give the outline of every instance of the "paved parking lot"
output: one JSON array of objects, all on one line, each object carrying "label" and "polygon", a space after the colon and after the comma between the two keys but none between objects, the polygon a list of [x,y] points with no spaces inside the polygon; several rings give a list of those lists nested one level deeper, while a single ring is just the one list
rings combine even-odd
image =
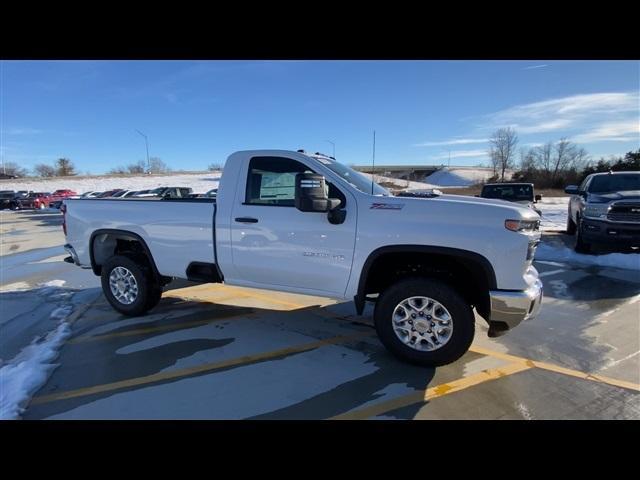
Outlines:
[{"label": "paved parking lot", "polygon": [[[453,365],[432,369],[411,366],[395,360],[378,341],[372,328],[371,307],[358,317],[351,302],[337,303],[328,299],[219,285],[198,285],[174,281],[164,293],[160,305],[147,316],[127,319],[111,309],[101,293],[97,276],[60,261],[61,249],[55,247],[4,256],[1,299],[6,306],[24,294],[38,299],[31,311],[56,307],[49,289],[41,296],[34,289],[16,294],[6,285],[33,284],[46,278],[64,280],[55,292],[73,294],[73,311],[67,319],[71,330],[55,361],[58,365],[21,416],[26,419],[544,419],[640,419],[640,280],[637,270],[571,265],[550,261],[535,262],[546,286],[542,316],[497,339],[487,339],[485,322],[478,317],[475,342],[469,352]],[[29,316],[17,307],[3,325],[3,332],[18,331],[17,322],[26,322]],[[6,338],[0,345],[3,360],[12,357],[16,346]],[[3,213],[3,228],[27,214]],[[562,236],[549,235],[544,242],[563,242]],[[32,331],[38,331],[38,322],[33,320]]]}]

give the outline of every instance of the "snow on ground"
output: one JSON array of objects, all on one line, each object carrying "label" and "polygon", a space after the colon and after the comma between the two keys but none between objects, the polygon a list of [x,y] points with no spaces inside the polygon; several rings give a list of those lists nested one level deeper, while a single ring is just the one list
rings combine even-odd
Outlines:
[{"label": "snow on ground", "polygon": [[569,197],[543,197],[542,201],[538,202],[535,207],[542,211],[541,226],[541,231],[565,231],[567,218]]},{"label": "snow on ground", "polygon": [[80,194],[89,191],[104,191],[118,188],[136,190],[150,189],[162,186],[191,187],[195,193],[203,193],[213,188],[217,188],[221,172],[206,172],[200,173],[161,175],[119,176],[98,176],[78,178],[69,177],[37,180],[39,179],[0,180],[0,190],[26,190],[52,192],[58,189],[71,189]]},{"label": "snow on ground", "polygon": [[571,264],[592,265],[604,267],[610,267],[640,271],[640,253],[635,252],[627,253],[611,253],[599,255],[592,255],[580,254],[569,248],[564,245],[559,246],[541,243],[536,250],[535,259],[538,260],[562,262],[566,264]]},{"label": "snow on ground", "polygon": [[70,334],[70,325],[62,320],[55,329],[43,338],[35,340],[32,344],[25,348],[10,362],[0,367],[0,420],[18,419],[32,395],[45,383],[51,372],[57,367],[52,362],[57,357],[59,349]]},{"label": "snow on ground", "polygon": [[[52,362],[57,358],[59,350],[71,332],[70,325],[66,320],[73,311],[73,307],[69,302],[74,293],[61,289],[66,282],[62,280],[53,280],[39,285],[38,293],[49,300],[60,301],[55,309],[49,313],[49,318],[58,324],[53,330],[32,340],[30,344],[22,349],[14,358],[6,362],[0,359],[0,420],[18,419],[32,396],[47,380],[52,371],[58,366]],[[14,284],[10,291],[23,292],[26,285]],[[4,292],[8,291],[11,285],[6,285]]]},{"label": "snow on ground", "polygon": [[[487,182],[493,175],[493,169],[480,167],[443,167],[443,168],[426,177],[424,182],[440,187],[460,187],[469,186],[480,183]],[[506,179],[510,179],[513,173],[512,171],[505,172]]]},{"label": "snow on ground", "polygon": [[[396,188],[408,190],[425,189],[431,189],[437,186],[422,182],[411,181],[390,177],[375,174],[373,176],[375,182],[379,184],[384,183],[392,183]],[[361,174],[371,179],[372,175],[367,173],[361,172]]]}]

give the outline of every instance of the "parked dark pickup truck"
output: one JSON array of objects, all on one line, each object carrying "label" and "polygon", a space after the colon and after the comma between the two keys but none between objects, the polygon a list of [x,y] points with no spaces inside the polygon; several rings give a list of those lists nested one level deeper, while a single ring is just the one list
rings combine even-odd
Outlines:
[{"label": "parked dark pickup truck", "polygon": [[12,201],[15,196],[15,192],[11,190],[6,190],[8,191],[0,191],[0,209],[5,209],[10,208],[11,201]]},{"label": "parked dark pickup truck", "polygon": [[531,183],[494,183],[492,184],[485,184],[482,189],[480,196],[482,198],[498,199],[506,201],[518,203],[527,206],[535,211],[538,215],[542,216],[542,212],[534,204],[542,199],[541,195],[534,195],[534,185]]},{"label": "parked dark pickup truck", "polygon": [[580,186],[572,185],[566,187],[565,192],[572,195],[568,208],[567,233],[575,236],[575,251],[581,253],[589,253],[593,244],[615,244],[623,247],[640,246],[640,172],[621,172],[600,173],[587,176]]}]

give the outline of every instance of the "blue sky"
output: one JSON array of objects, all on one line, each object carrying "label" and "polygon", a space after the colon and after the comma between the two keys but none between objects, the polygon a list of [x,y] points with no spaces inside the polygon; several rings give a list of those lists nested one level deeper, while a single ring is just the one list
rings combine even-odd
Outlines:
[{"label": "blue sky", "polygon": [[211,163],[222,163],[232,151],[259,148],[303,149],[331,154],[333,141],[337,159],[348,164],[370,164],[372,148],[372,131],[376,129],[376,164],[447,164],[450,152],[452,165],[476,165],[487,162],[487,139],[497,127],[511,125],[518,131],[521,147],[567,137],[580,144],[594,157],[617,155],[640,148],[639,115],[640,61],[539,61],[21,61],[1,61],[0,153],[5,162],[14,161],[26,168],[64,156],[72,159],[80,172],[101,173],[145,158],[144,141],[135,128],[148,135],[150,155],[160,157],[174,169],[201,170]]}]

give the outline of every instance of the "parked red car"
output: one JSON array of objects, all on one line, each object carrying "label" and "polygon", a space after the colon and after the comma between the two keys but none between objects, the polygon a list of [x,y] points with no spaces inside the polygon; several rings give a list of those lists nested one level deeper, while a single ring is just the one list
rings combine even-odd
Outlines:
[{"label": "parked red car", "polygon": [[52,195],[47,192],[31,192],[26,197],[13,199],[12,203],[11,208],[15,210],[22,209],[43,209],[48,208],[50,203],[52,200]]},{"label": "parked red car", "polygon": [[77,195],[78,194],[74,191],[69,189],[60,189],[55,191],[51,194],[52,200],[60,200],[68,197]]}]

